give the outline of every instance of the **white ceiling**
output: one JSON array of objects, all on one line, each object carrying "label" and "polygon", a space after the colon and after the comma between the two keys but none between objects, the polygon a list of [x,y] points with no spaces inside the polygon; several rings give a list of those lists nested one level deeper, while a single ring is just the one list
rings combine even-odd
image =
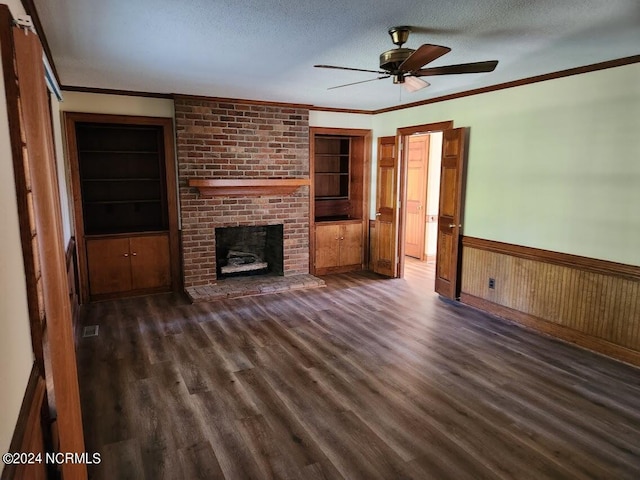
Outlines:
[{"label": "white ceiling", "polygon": [[[311,104],[318,106],[373,110],[639,54],[640,50],[640,1],[632,0],[238,0],[34,0],[63,85],[162,93],[175,93]],[[428,65],[434,66],[499,59],[498,67],[493,73],[429,77],[430,87],[410,94],[388,79],[332,90],[327,87],[374,78],[375,74],[312,68],[314,64],[327,64],[377,70],[379,53],[394,47],[386,31],[397,24],[416,27],[405,47],[416,48],[425,42],[451,47],[453,51]]]}]

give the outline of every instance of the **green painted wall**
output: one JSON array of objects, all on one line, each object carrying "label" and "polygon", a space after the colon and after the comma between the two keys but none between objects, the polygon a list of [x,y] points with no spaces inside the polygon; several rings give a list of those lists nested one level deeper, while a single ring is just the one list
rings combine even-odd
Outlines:
[{"label": "green painted wall", "polygon": [[[640,63],[580,75],[377,115],[373,119],[374,137],[395,134],[396,128],[453,119],[455,127],[470,126],[470,139],[464,226],[465,235],[640,266]],[[372,180],[375,186],[375,165]]]}]

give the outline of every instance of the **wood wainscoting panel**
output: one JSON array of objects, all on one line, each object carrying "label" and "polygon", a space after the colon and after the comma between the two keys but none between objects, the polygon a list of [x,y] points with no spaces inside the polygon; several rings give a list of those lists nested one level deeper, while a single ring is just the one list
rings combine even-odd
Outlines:
[{"label": "wood wainscoting panel", "polygon": [[[47,474],[47,464],[44,458],[46,453],[45,442],[45,431],[49,422],[45,381],[38,369],[37,364],[34,363],[26,389],[21,408],[10,445],[8,451],[14,453],[33,454],[34,461],[3,464],[4,468],[0,473],[0,480],[45,480],[49,478]],[[35,460],[39,454],[40,462]]]},{"label": "wood wainscoting panel", "polygon": [[[527,250],[526,255],[520,255],[519,247],[515,247],[510,253],[503,243],[494,248],[485,239],[476,243],[475,239],[464,238],[462,283],[463,301],[536,328],[536,324],[542,330],[578,344],[630,362],[629,354],[615,355],[615,345],[639,353],[635,363],[640,362],[640,281],[629,274],[633,267],[623,268],[619,274],[615,273],[615,264],[611,264],[608,273],[601,268],[592,269],[579,262],[571,262],[573,256],[554,253],[550,256],[542,252],[537,259]],[[494,308],[489,309],[485,302],[508,309],[498,311]],[[489,288],[489,279],[494,279],[494,288]],[[514,313],[525,314],[526,318]],[[482,299],[481,304],[474,299]],[[559,327],[554,330],[550,325]]]}]

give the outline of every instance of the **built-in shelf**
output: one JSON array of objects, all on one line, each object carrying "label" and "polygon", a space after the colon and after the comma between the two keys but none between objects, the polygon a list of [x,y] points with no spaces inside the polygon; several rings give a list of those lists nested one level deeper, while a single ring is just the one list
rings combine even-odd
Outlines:
[{"label": "built-in shelf", "polygon": [[310,181],[308,178],[292,179],[210,179],[192,178],[188,180],[188,186],[198,188],[201,195],[206,196],[212,196],[253,195],[291,194],[300,187],[310,185]]}]

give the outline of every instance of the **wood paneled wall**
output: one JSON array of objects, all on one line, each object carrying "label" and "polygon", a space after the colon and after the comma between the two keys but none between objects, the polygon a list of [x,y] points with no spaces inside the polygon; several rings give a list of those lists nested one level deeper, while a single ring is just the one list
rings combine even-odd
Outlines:
[{"label": "wood paneled wall", "polygon": [[[636,267],[479,239],[465,237],[463,242],[462,290],[461,301],[594,350],[640,366],[640,267]],[[489,289],[489,278],[495,279],[495,289]]]},{"label": "wood paneled wall", "polygon": [[50,477],[47,472],[45,440],[48,419],[45,380],[34,363],[25,394],[10,447],[8,451],[14,453],[28,453],[41,456],[42,462],[35,461],[10,464],[6,465],[0,476],[1,480],[45,480]]}]

